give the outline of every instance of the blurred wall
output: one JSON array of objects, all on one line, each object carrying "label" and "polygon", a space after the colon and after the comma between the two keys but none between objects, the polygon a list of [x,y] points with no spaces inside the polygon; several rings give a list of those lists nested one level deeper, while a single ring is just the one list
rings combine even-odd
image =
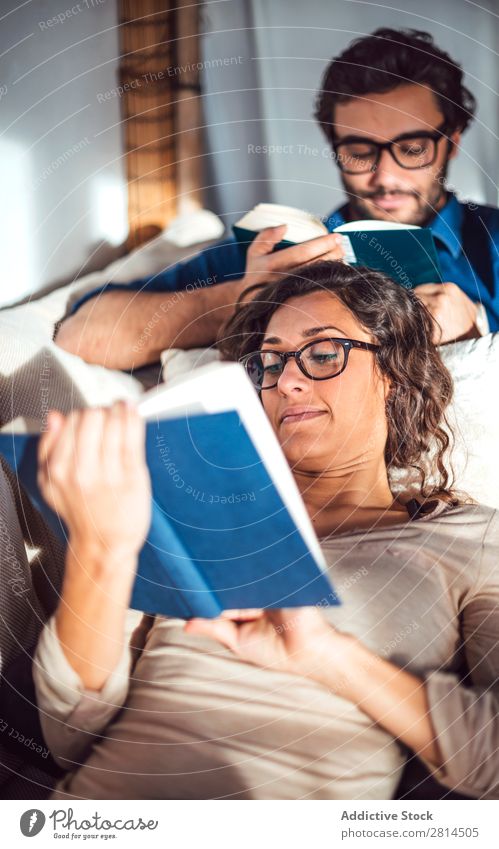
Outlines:
[{"label": "blurred wall", "polygon": [[122,150],[119,119],[119,98],[115,95],[118,45],[116,26],[116,3],[112,0],[82,0],[76,5],[60,0],[41,0],[28,4],[3,0],[0,9],[0,305],[4,305],[56,281],[69,278],[80,270],[83,263],[102,264],[127,234],[127,207],[122,165]]},{"label": "blurred wall", "polygon": [[[312,116],[314,99],[325,65],[353,39],[385,24],[426,29],[466,68],[468,84],[480,101],[477,120],[465,136],[461,154],[451,167],[450,181],[462,197],[494,204],[498,203],[499,163],[497,144],[499,130],[497,45],[499,41],[499,0],[483,0],[480,5],[462,0],[396,0],[397,9],[366,0],[208,0],[202,4],[201,58],[205,204],[217,212],[228,226],[258,201],[275,201],[324,214],[342,202],[342,190],[327,146]],[[2,0],[0,11],[0,282],[0,306],[96,267],[103,267],[127,235],[127,204],[117,82],[117,0],[79,0],[73,7],[64,0],[40,0],[31,4]],[[265,145],[282,153],[257,153]]]}]

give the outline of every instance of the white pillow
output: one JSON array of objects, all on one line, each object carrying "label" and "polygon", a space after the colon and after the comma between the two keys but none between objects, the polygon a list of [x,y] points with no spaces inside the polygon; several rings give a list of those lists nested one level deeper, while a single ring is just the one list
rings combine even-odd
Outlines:
[{"label": "white pillow", "polygon": [[77,407],[106,405],[117,399],[138,399],[143,391],[142,383],[127,373],[86,363],[78,357],[63,351],[52,342],[54,326],[67,312],[73,303],[88,291],[103,286],[109,281],[129,282],[135,279],[152,275],[192,256],[204,247],[207,241],[220,238],[224,230],[223,221],[207,210],[198,210],[178,218],[156,238],[100,271],[87,275],[40,298],[12,307],[0,310],[0,427],[16,422],[16,428],[29,429],[43,427],[48,409],[53,408],[66,412]]},{"label": "white pillow", "polygon": [[220,352],[214,347],[208,348],[199,348],[187,350],[179,349],[167,349],[161,353],[162,374],[164,382],[168,382],[176,378],[188,373],[193,369],[204,366],[212,362],[220,360]]},{"label": "white pillow", "polygon": [[[480,503],[499,509],[499,400],[497,387],[499,379],[499,332],[479,338],[443,346],[439,349],[443,360],[452,375],[454,383],[454,398],[447,412],[449,423],[454,433],[454,447],[450,458],[455,476],[454,487]],[[163,378],[166,382],[220,356],[214,349],[195,349],[190,351],[170,350],[162,353]],[[412,470],[396,470],[391,473],[391,487],[394,494],[402,491],[416,493],[417,477]]]},{"label": "white pillow", "polygon": [[86,363],[78,357],[64,351],[54,344],[46,330],[25,307],[0,312],[0,426],[8,426],[14,420],[23,419],[26,430],[44,428],[48,410],[52,408],[65,412],[78,407],[107,405],[117,399],[137,400],[143,392],[143,387],[135,378],[125,373]]},{"label": "white pillow", "polygon": [[[454,397],[447,411],[449,425],[454,437],[454,445],[446,466],[454,473],[454,488],[480,503],[499,509],[499,406],[496,387],[499,374],[499,332],[479,338],[443,346],[439,349],[444,363],[452,375],[454,384]],[[416,477],[412,471],[396,470],[390,475],[393,492],[414,490]]]}]

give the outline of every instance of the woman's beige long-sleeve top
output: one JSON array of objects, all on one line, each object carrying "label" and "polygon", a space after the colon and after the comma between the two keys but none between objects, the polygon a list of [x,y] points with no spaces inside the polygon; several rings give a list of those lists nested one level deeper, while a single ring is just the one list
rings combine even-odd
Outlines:
[{"label": "woman's beige long-sleeve top", "polygon": [[[252,666],[208,639],[185,635],[180,621],[156,618],[143,652],[128,681],[128,652],[101,694],[85,693],[63,657],[52,625],[46,628],[38,648],[36,680],[46,739],[56,756],[72,769],[58,787],[55,797],[114,798],[390,798],[394,792],[405,757],[402,747],[356,707],[309,680]],[[354,634],[372,650],[426,680],[431,719],[445,764],[436,774],[442,784],[474,797],[499,798],[499,513],[478,505],[450,508],[440,503],[435,511],[417,520],[383,529],[335,535],[322,542],[332,581],[344,604],[324,610],[325,617],[340,630]],[[460,679],[467,671],[466,686]]]}]

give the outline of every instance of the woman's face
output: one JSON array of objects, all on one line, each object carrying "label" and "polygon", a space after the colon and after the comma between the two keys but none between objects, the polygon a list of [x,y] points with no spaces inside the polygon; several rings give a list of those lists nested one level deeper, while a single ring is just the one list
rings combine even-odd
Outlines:
[{"label": "woman's face", "polygon": [[[383,461],[387,434],[385,407],[387,383],[380,375],[375,365],[375,354],[359,349],[350,351],[346,370],[332,379],[315,381],[305,376],[293,359],[289,359],[276,387],[261,392],[263,405],[291,467],[302,472],[317,473],[327,470],[351,470],[373,459]],[[331,293],[318,292],[292,298],[276,310],[267,327],[261,348],[283,351],[296,351],[308,342],[325,337],[347,338],[368,342],[377,342],[362,327],[352,313]]]}]

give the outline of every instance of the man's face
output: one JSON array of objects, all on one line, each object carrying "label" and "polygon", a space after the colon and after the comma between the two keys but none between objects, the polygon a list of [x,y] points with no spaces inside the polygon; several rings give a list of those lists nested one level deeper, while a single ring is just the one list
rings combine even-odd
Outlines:
[{"label": "man's face", "polygon": [[[420,225],[425,224],[445,203],[446,197],[444,185],[448,160],[455,155],[461,133],[457,131],[449,137],[453,143],[450,150],[447,138],[443,137],[438,141],[435,161],[431,165],[413,170],[404,169],[393,158],[388,150],[383,150],[375,171],[354,175],[340,172],[344,188],[348,195],[352,219],[374,219]],[[336,105],[334,114],[335,132],[338,141],[354,136],[384,143],[404,134],[421,131],[432,132],[443,124],[443,115],[431,90],[425,86],[404,84],[387,93],[373,93],[362,98],[356,98]]]}]

